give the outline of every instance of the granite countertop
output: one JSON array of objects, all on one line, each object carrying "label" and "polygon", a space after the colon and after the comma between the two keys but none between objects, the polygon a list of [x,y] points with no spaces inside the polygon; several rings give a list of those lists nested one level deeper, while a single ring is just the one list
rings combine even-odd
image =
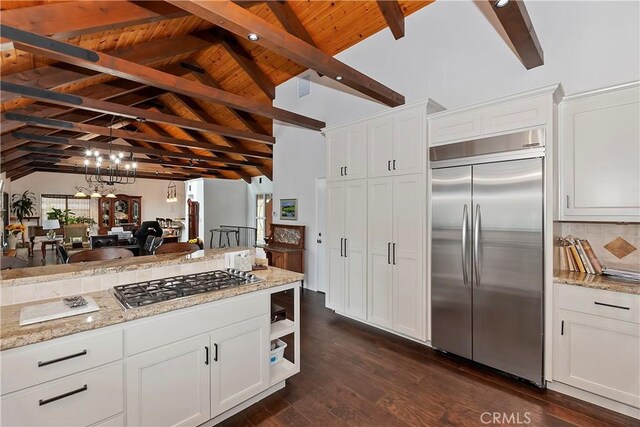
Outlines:
[{"label": "granite countertop", "polygon": [[85,294],[93,297],[100,308],[100,311],[19,327],[20,312],[23,306],[43,303],[48,301],[39,301],[2,307],[0,322],[0,351],[49,340],[81,332],[105,327],[201,304],[272,288],[304,279],[302,274],[272,267],[265,270],[259,270],[252,272],[265,281],[213,291],[176,300],[163,302],[139,308],[124,310],[109,290]]},{"label": "granite countertop", "polygon": [[640,282],[625,281],[608,276],[597,275],[559,270],[554,276],[554,283],[565,284],[605,290],[624,293],[640,295]]},{"label": "granite countertop", "polygon": [[[0,271],[0,285],[5,286],[10,286],[39,283],[96,275],[141,270],[170,265],[176,265],[224,258],[224,253],[229,252],[229,248],[214,248],[201,250],[188,254],[181,253],[141,256],[123,259],[104,261],[97,261],[69,264],[61,264]],[[248,250],[251,248],[240,247],[232,249],[234,251]]]}]

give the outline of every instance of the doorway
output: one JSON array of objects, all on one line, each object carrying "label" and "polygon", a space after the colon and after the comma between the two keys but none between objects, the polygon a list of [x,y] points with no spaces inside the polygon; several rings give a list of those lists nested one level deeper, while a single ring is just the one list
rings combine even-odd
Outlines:
[{"label": "doorway", "polygon": [[318,178],[316,181],[316,228],[317,234],[315,242],[316,262],[316,286],[318,291],[324,293],[326,292],[325,267],[325,248],[324,244],[325,232],[325,200],[326,178]]},{"label": "doorway", "polygon": [[273,209],[272,204],[272,194],[267,193],[265,194],[256,194],[256,215],[257,243],[260,244],[265,244],[265,237],[269,236],[272,220],[272,213]]}]

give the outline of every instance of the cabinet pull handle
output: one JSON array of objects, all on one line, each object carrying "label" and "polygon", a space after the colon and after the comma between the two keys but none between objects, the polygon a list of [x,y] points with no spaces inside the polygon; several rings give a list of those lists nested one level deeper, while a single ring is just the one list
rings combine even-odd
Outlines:
[{"label": "cabinet pull handle", "polygon": [[394,158],[393,163],[393,170],[396,170],[396,161]]},{"label": "cabinet pull handle", "polygon": [[388,263],[390,266],[391,262],[391,242],[388,242]]},{"label": "cabinet pull handle", "polygon": [[344,167],[344,173],[346,177],[348,174],[347,170],[347,166]]},{"label": "cabinet pull handle", "polygon": [[391,171],[391,160],[389,160],[388,163],[388,171]]},{"label": "cabinet pull handle", "polygon": [[38,361],[37,364],[38,367],[43,367],[52,364],[67,360],[81,356],[85,355],[87,354],[87,350],[85,349],[80,352],[66,356],[65,356],[47,361],[43,362]]},{"label": "cabinet pull handle", "polygon": [[394,241],[393,246],[393,265],[396,265],[396,244]]},{"label": "cabinet pull handle", "polygon": [[566,207],[569,208],[570,208],[570,197],[568,194],[566,197]]},{"label": "cabinet pull handle", "polygon": [[343,249],[343,240],[345,239],[341,238],[340,247],[340,256],[342,257],[344,256]]},{"label": "cabinet pull handle", "polygon": [[597,305],[609,307],[619,309],[626,310],[630,310],[630,307],[621,306],[604,303],[603,303],[596,301],[595,300],[594,304]]},{"label": "cabinet pull handle", "polygon": [[340,176],[343,176],[343,167],[341,167],[340,170]]},{"label": "cabinet pull handle", "polygon": [[39,406],[42,406],[53,402],[82,392],[88,390],[88,387],[86,383],[84,386],[79,388],[59,395],[51,398],[45,399],[40,399],[39,402]]},{"label": "cabinet pull handle", "polygon": [[218,360],[218,344],[216,343],[214,343],[214,357],[213,359],[216,363]]},{"label": "cabinet pull handle", "polygon": [[561,335],[564,335],[564,320],[562,320],[561,323]]},{"label": "cabinet pull handle", "polygon": [[205,365],[209,365],[209,347],[207,346],[205,346]]},{"label": "cabinet pull handle", "polygon": [[344,257],[347,257],[347,238],[344,238]]}]

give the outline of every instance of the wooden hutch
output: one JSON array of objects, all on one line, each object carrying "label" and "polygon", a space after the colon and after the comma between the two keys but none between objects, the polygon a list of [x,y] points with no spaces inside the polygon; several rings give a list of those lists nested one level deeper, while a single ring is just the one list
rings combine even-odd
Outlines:
[{"label": "wooden hutch", "polygon": [[103,197],[99,200],[98,217],[99,234],[106,234],[113,227],[122,227],[126,231],[132,231],[138,228],[141,222],[142,215],[141,214],[141,196],[130,196],[119,194],[114,198],[109,198]]},{"label": "wooden hutch", "polygon": [[266,245],[258,246],[265,250],[269,265],[280,268],[301,273],[304,273],[304,254],[305,226],[277,224],[271,224],[271,232]]}]

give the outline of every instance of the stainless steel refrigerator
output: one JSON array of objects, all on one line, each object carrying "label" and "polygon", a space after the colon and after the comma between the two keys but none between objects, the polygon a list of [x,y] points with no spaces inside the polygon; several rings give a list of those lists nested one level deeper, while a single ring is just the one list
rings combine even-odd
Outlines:
[{"label": "stainless steel refrigerator", "polygon": [[544,272],[543,254],[544,132],[537,130],[431,148],[430,154],[432,173],[432,244],[431,255],[432,344],[435,348],[459,355],[543,386],[543,294]]}]

